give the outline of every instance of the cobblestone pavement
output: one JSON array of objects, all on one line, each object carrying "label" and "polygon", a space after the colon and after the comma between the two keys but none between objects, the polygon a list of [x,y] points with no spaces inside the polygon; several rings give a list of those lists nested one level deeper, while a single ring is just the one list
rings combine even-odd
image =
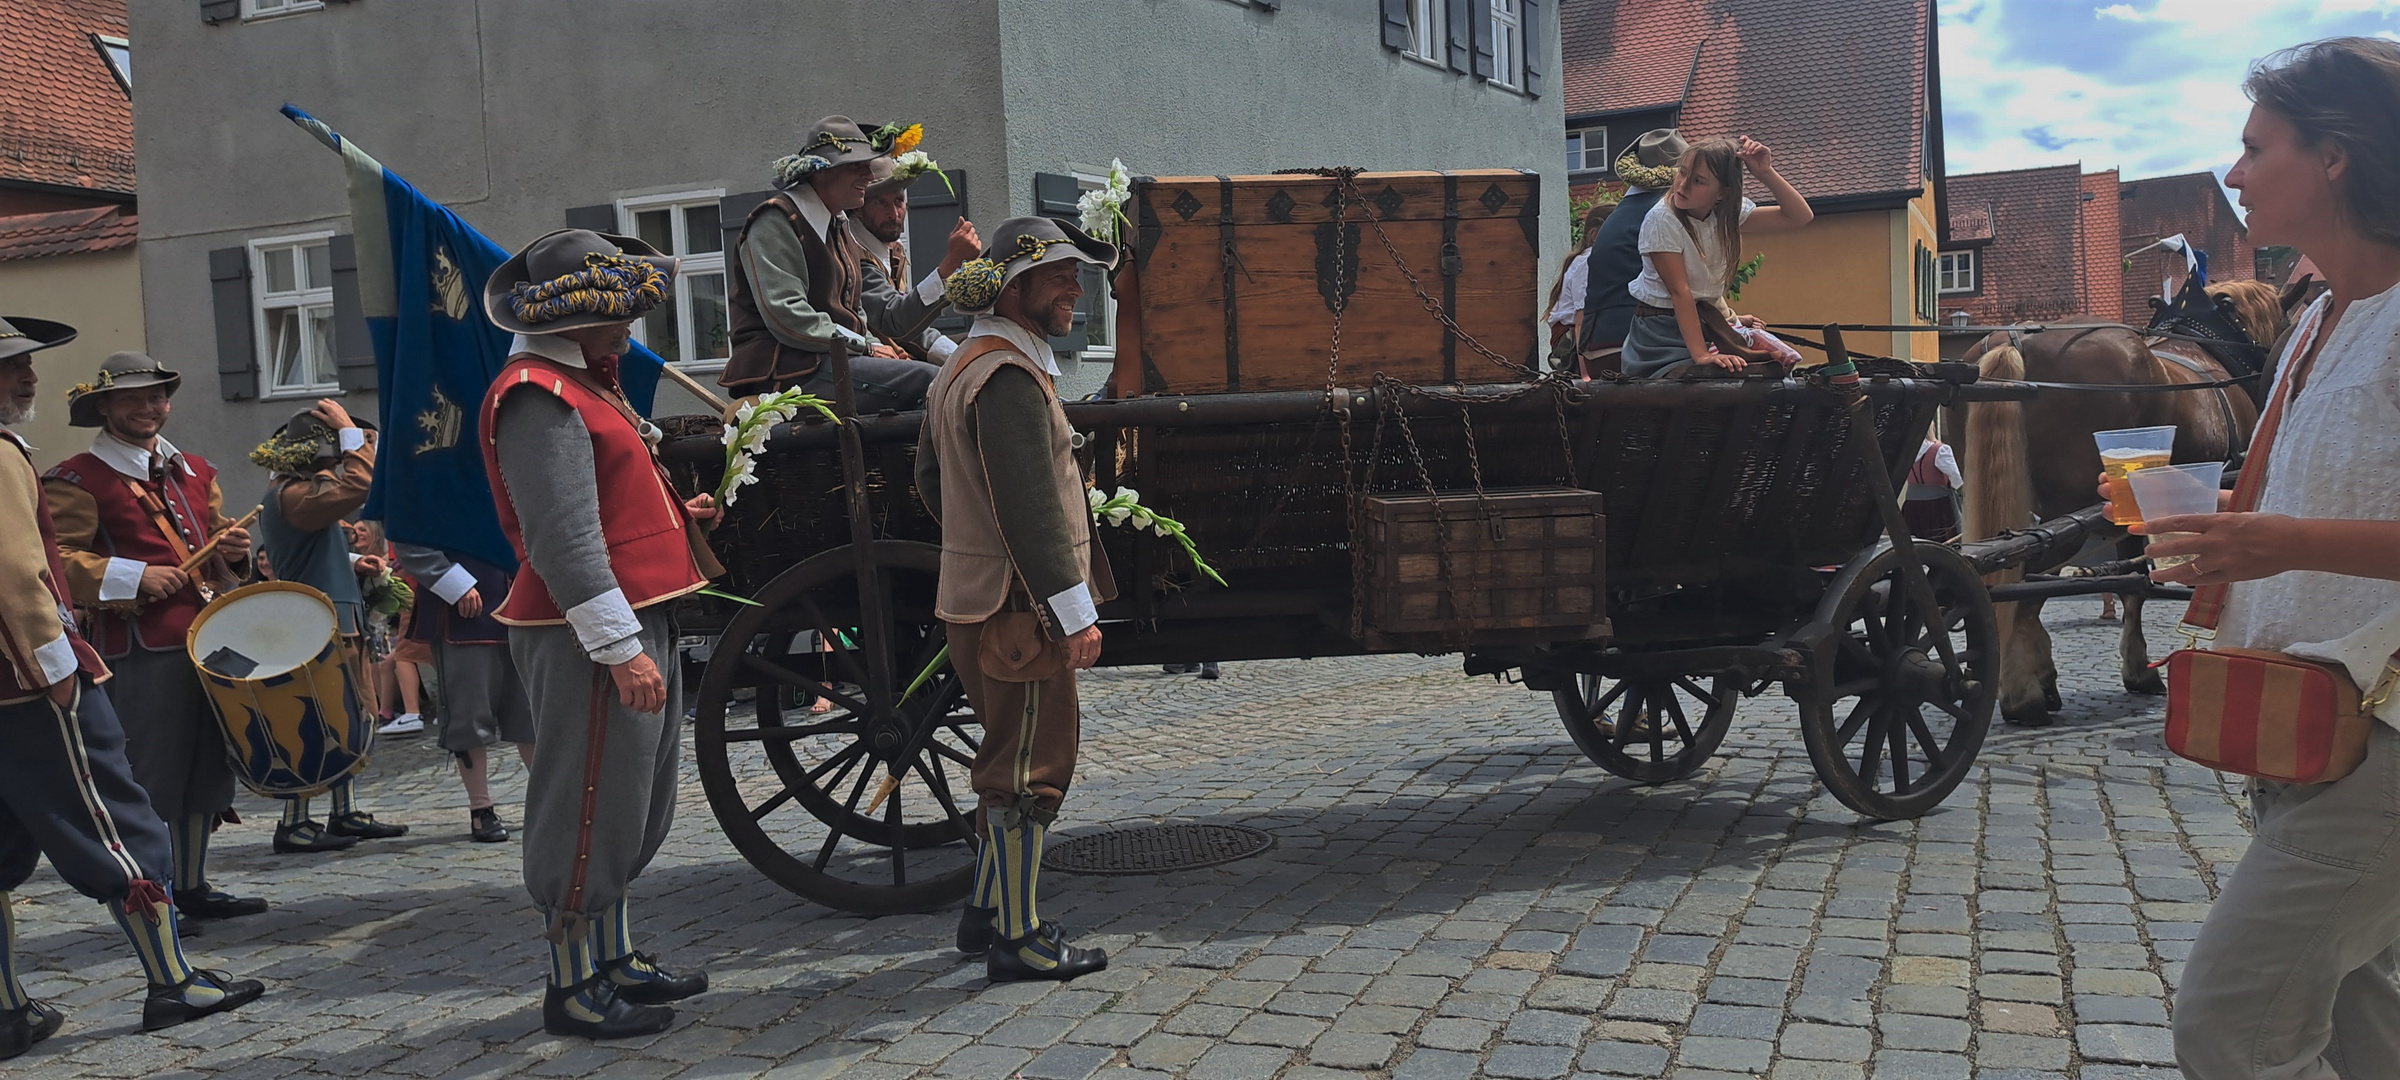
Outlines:
[{"label": "cobblestone pavement", "polygon": [[[128,1077],[915,1077],[1701,1077],[2160,1080],[2172,1076],[2166,1002],[2215,884],[2248,841],[2228,787],[2160,749],[2161,700],[2123,694],[2114,681],[2113,634],[2090,602],[2053,602],[2067,712],[2051,730],[1996,729],[1977,773],[1939,810],[1916,822],[1865,824],[1815,784],[1788,704],[1772,696],[1745,702],[1719,760],[1687,782],[1640,789],[1584,761],[1562,733],[1546,695],[1459,676],[1454,660],[1402,658],[1229,664],[1220,683],[1130,669],[1088,679],[1086,769],[1061,826],[1067,834],[1133,818],[1234,822],[1270,830],[1279,843],[1260,857],[1161,877],[1045,876],[1045,909],[1113,952],[1110,970],[1068,985],[986,986],[980,965],[948,950],[954,914],[862,919],[801,902],[767,883],[732,852],[688,774],[675,836],[636,889],[638,932],[676,964],[707,968],[716,984],[659,1037],[601,1046],[544,1036],[535,1006],[544,971],[513,845],[468,844],[463,800],[440,752],[420,741],[386,752],[363,798],[413,834],[319,859],[268,854],[269,807],[246,801],[247,823],[220,834],[217,880],[277,905],[263,916],[211,924],[190,944],[201,962],[268,979],[271,997],[250,1009],[149,1036],[137,1033],[139,974],[115,929],[44,869],[17,899],[31,989],[71,1010],[68,1029],[0,1075]],[[499,776],[503,799],[521,794],[523,775],[512,760]],[[2152,605],[2153,642],[2163,642],[2174,605]]]}]

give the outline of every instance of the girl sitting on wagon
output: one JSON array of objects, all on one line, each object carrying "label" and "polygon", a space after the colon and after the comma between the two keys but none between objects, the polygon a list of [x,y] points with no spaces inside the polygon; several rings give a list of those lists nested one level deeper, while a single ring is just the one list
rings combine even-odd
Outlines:
[{"label": "girl sitting on wagon", "polygon": [[[1740,262],[1742,230],[1767,233],[1797,229],[1814,219],[1809,203],[1772,167],[1770,148],[1745,136],[1738,141],[1719,137],[1692,145],[1682,157],[1670,193],[1646,214],[1639,237],[1644,270],[1629,287],[1637,307],[1620,359],[1625,377],[1721,377],[1743,373],[1752,363],[1743,353],[1764,358],[1774,352],[1730,341],[1736,332],[1727,324],[1713,341],[1703,321],[1707,315],[1726,323],[1722,299]],[[1742,169],[1745,164],[1769,190],[1777,205],[1761,208],[1742,196]],[[1746,328],[1764,337],[1755,319],[1743,317]]]}]

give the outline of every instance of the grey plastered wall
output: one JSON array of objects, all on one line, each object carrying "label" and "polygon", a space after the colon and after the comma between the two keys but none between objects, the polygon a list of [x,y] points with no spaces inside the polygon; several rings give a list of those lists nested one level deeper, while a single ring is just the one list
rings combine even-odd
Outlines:
[{"label": "grey plastered wall", "polygon": [[[1527,319],[1535,319],[1569,241],[1556,13],[1543,4],[1543,92],[1531,97],[1402,56],[1381,46],[1380,6],[1372,0],[1292,0],[1277,10],[1217,0],[998,0],[1008,138],[1010,212],[1030,213],[1035,172],[1093,172],[1120,158],[1138,175],[1254,174],[1289,168],[1349,165],[1378,170],[1529,168],[1542,173],[1542,296],[1527,297]],[[992,217],[988,200],[978,216]]]},{"label": "grey plastered wall", "polygon": [[[797,147],[799,129],[825,113],[925,122],[928,153],[972,178],[968,199],[980,218],[1009,170],[1001,120],[997,0],[391,0],[346,0],[313,12],[259,21],[203,24],[195,0],[133,0],[130,29],[142,70],[134,97],[138,162],[146,180],[141,224],[145,322],[152,354],[187,374],[169,436],[220,464],[229,503],[255,497],[265,479],[243,456],[299,403],[221,400],[206,253],[265,236],[350,227],[341,160],[276,112],[287,101],[309,111],[510,249],[563,224],[564,209],[641,195],[711,188],[737,193],[766,187],[768,161]],[[682,411],[689,399],[662,388],[661,409]],[[357,393],[348,406],[371,415],[372,394]]]}]

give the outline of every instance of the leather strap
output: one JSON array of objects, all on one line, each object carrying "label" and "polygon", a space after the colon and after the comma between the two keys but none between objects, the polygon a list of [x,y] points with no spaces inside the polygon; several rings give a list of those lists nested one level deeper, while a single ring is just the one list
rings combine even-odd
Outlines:
[{"label": "leather strap", "polygon": [[170,520],[163,500],[143,484],[129,477],[120,476],[120,480],[149,515],[154,525],[168,544],[179,565],[190,560],[192,552],[188,539],[181,535]]}]

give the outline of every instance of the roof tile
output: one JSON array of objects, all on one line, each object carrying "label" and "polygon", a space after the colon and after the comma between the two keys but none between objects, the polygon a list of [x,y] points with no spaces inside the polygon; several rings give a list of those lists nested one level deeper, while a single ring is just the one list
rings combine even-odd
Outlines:
[{"label": "roof tile", "polygon": [[10,0],[0,12],[0,179],[126,193],[136,190],[131,103],[92,40],[92,35],[125,36],[127,0]]},{"label": "roof tile", "polygon": [[110,205],[44,213],[0,217],[0,261],[103,252],[131,246],[137,239],[137,216],[120,206]]}]

